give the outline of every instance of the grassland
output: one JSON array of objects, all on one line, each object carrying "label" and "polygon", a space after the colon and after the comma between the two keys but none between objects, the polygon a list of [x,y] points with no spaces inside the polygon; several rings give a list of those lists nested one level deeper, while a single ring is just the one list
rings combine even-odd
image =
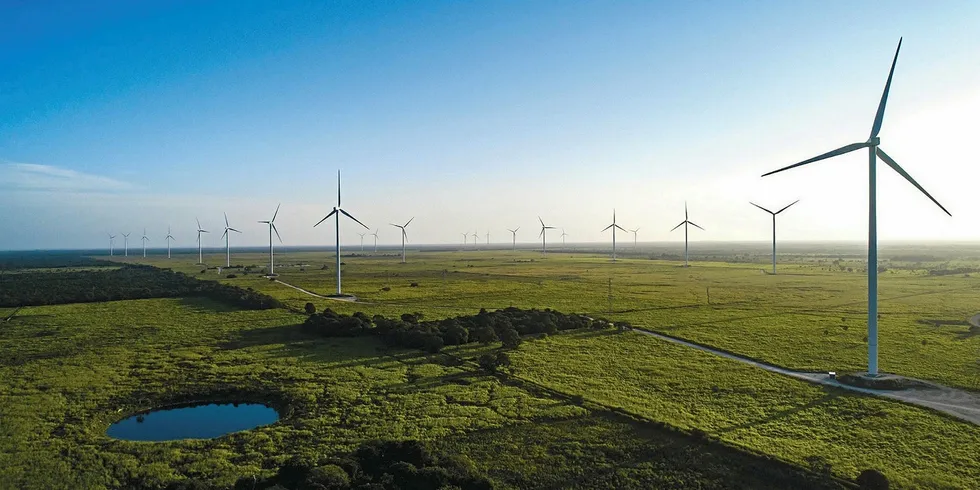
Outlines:
[{"label": "grassland", "polygon": [[[0,481],[112,487],[130,481],[161,483],[188,476],[227,485],[237,475],[267,474],[297,450],[312,458],[349,449],[370,438],[417,438],[472,457],[478,467],[503,485],[565,487],[576,482],[585,486],[650,488],[682,483],[716,488],[732,477],[731,455],[711,444],[712,439],[851,480],[864,468],[879,468],[900,488],[976,488],[980,479],[980,429],[928,410],[824,389],[633,333],[619,334],[569,333],[527,342],[512,352],[512,374],[497,379],[441,356],[386,350],[372,339],[319,339],[304,337],[295,326],[305,318],[287,310],[241,311],[203,299],[154,299],[24,308],[0,332],[0,357],[16,360],[0,367],[0,413],[3,423]],[[217,271],[194,264],[196,257],[129,259],[271,294],[297,311],[309,302],[341,312],[395,315],[417,311],[432,319],[510,306],[590,313],[679,336],[795,369],[858,371],[864,367],[864,277],[855,258],[793,256],[776,277],[759,273],[764,265],[743,256],[681,268],[677,262],[634,256],[611,265],[604,256],[495,251],[419,253],[402,265],[393,254],[344,256],[344,289],[365,301],[361,305],[317,298],[261,277],[265,254],[235,254],[233,263],[254,268]],[[965,272],[936,275],[928,271],[974,267],[979,261],[968,252],[956,251],[956,259],[924,257],[905,251],[881,277],[881,369],[975,390],[980,342],[964,321],[980,309],[973,299],[980,280]],[[226,438],[150,445],[107,440],[103,430],[120,413],[224,389],[276,401],[295,410],[283,423]],[[278,256],[280,280],[324,295],[335,291],[333,261],[326,253],[286,253]],[[705,435],[705,447],[659,429],[661,423]],[[491,346],[447,350],[467,361]],[[224,263],[216,254],[204,261]]]}]

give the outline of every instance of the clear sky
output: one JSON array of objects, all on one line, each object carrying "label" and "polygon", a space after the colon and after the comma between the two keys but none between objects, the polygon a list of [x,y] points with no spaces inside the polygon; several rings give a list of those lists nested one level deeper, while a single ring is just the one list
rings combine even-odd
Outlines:
[{"label": "clear sky", "polygon": [[[264,220],[282,203],[277,223],[286,245],[331,245],[333,223],[311,227],[335,205],[337,169],[344,170],[344,208],[380,233],[381,243],[398,244],[398,232],[387,223],[416,219],[408,229],[411,243],[460,243],[462,231],[490,233],[493,242],[509,241],[508,228],[520,226],[519,241],[535,242],[538,215],[579,242],[609,241],[601,232],[616,207],[620,225],[640,229],[640,241],[682,240],[682,231],[668,232],[682,219],[685,199],[693,220],[708,230],[692,232],[692,240],[768,240],[772,222],[748,200],[773,208],[801,199],[779,222],[782,240],[865,240],[867,235],[867,154],[863,151],[761,180],[761,174],[848,143],[866,140],[898,38],[905,36],[881,136],[882,147],[955,215],[950,219],[887,166],[879,164],[879,232],[881,239],[978,240],[977,151],[971,147],[980,126],[980,1],[800,2],[415,1],[205,2],[0,1],[0,249],[103,247],[108,232],[146,233],[158,247],[170,224],[178,246],[194,246],[195,216],[212,232],[204,245],[218,246],[223,211],[243,234],[235,237],[239,246],[267,243]],[[343,243],[358,243],[357,224],[342,223]]]}]

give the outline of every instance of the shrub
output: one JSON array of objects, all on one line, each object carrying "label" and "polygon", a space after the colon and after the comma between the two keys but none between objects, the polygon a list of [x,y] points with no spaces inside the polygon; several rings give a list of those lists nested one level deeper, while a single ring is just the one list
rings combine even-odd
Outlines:
[{"label": "shrub", "polygon": [[496,373],[500,368],[510,366],[511,362],[508,355],[503,352],[497,352],[495,353],[489,353],[481,355],[478,361],[479,367],[486,372],[492,374]]},{"label": "shrub", "polygon": [[349,488],[350,484],[350,478],[346,471],[337,465],[329,464],[322,466],[316,467],[310,470],[305,480],[305,488],[331,490],[338,489],[336,490]]},{"label": "shrub", "polygon": [[314,304],[308,301],[305,305],[304,309],[307,314],[311,315],[315,313],[316,313],[316,308]]},{"label": "shrub", "polygon": [[856,481],[861,489],[870,490],[888,490],[889,486],[889,482],[886,476],[879,471],[874,469],[866,469],[860,473],[856,480]]}]

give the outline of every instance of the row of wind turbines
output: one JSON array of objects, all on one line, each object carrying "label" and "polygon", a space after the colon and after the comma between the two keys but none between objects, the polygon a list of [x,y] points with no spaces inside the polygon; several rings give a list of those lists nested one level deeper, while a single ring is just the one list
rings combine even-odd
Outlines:
[{"label": "row of wind turbines", "polygon": [[[852,143],[792,165],[764,174],[764,177],[865,148],[868,148],[869,208],[868,239],[868,376],[878,376],[877,273],[877,234],[876,177],[877,159],[880,159],[936,204],[948,215],[952,215],[892,158],[881,149],[879,136],[895,68],[902,43],[900,38],[882,95],[880,99],[869,137],[866,141]],[[340,235],[339,226],[341,213],[369,231],[371,230],[340,206],[340,174],[338,170],[338,197],[337,204],[330,213],[313,226],[316,227],[331,217],[335,218],[336,237],[337,295],[342,295],[340,259]],[[795,201],[777,211],[773,211],[754,203],[750,204],[771,215],[773,222],[773,274],[776,270],[776,217],[800,201]],[[690,225],[703,231],[701,226],[690,221],[686,202],[684,220],[670,231],[684,227],[685,239],[685,266],[689,265],[688,258],[688,237]],[[635,245],[637,229],[626,230],[616,222],[616,216],[613,210],[613,222],[601,231],[612,230],[613,260],[616,260],[616,231],[633,232]],[[270,274],[274,273],[274,251],[272,235],[279,237],[274,221],[278,213],[278,206],[271,220],[260,222],[268,224],[270,232]],[[223,237],[226,242],[226,264],[230,265],[230,232],[241,233],[229,225],[225,215],[225,227]],[[402,242],[402,262],[405,262],[405,248],[408,228],[414,217],[403,224],[390,224],[400,229]],[[548,225],[538,216],[541,227],[539,235],[542,241],[542,252],[547,252],[547,231],[557,229]],[[201,234],[209,232],[201,228],[198,220],[198,238],[199,260],[201,260]],[[473,235],[463,232],[464,246],[467,242],[468,236],[472,236],[475,244],[479,237],[474,231]],[[508,229],[512,234],[513,245],[516,250],[516,229]],[[143,253],[145,258],[147,237],[144,229],[143,242]],[[170,254],[169,244],[173,238],[167,229],[168,258]],[[125,252],[128,256],[128,234],[124,234]],[[110,254],[112,254],[114,235],[110,235]],[[372,234],[375,238],[375,250],[377,250],[377,230]],[[361,233],[361,242],[363,250],[363,237],[368,233]],[[563,245],[566,233],[562,232]],[[489,243],[489,231],[486,238]]]}]

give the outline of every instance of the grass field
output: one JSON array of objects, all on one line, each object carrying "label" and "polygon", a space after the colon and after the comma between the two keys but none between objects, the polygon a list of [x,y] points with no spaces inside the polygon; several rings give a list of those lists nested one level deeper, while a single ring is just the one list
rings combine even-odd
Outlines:
[{"label": "grass field", "polygon": [[[864,468],[880,468],[898,488],[976,488],[980,482],[980,429],[921,408],[821,388],[634,333],[572,332],[524,343],[513,352],[512,376],[498,379],[440,357],[385,349],[371,338],[317,339],[304,336],[296,326],[305,317],[286,310],[242,311],[203,299],[152,299],[24,308],[0,330],[0,384],[0,482],[52,488],[115,486],[128,481],[165,483],[183,474],[226,485],[238,476],[267,474],[297,451],[313,458],[348,450],[371,438],[417,438],[469,456],[501,485],[566,487],[575,482],[585,486],[651,488],[681,482],[712,489],[733,477],[733,458],[657,428],[663,423],[762,454],[852,480]],[[865,278],[857,259],[801,255],[789,258],[776,277],[759,272],[765,265],[735,254],[683,268],[676,262],[634,256],[613,264],[598,255],[492,251],[414,253],[404,265],[393,254],[344,256],[344,289],[366,303],[356,304],[317,298],[261,277],[265,254],[235,254],[232,262],[255,269],[205,270],[189,253],[167,258],[129,259],[265,292],[300,310],[308,301],[340,312],[394,315],[417,311],[432,319],[509,306],[547,308],[606,316],[796,369],[859,371],[865,366],[864,322]],[[951,252],[950,257],[918,257],[917,251],[901,251],[881,276],[881,369],[976,390],[980,342],[964,321],[980,309],[973,299],[980,282],[968,270],[980,263],[971,249]],[[104,429],[122,414],[223,389],[291,407],[285,422],[225,438],[148,445],[106,439]],[[279,280],[324,295],[335,291],[332,256],[298,251],[277,257]],[[469,360],[491,346],[446,350]],[[205,256],[205,262],[224,263],[217,254]]]}]

